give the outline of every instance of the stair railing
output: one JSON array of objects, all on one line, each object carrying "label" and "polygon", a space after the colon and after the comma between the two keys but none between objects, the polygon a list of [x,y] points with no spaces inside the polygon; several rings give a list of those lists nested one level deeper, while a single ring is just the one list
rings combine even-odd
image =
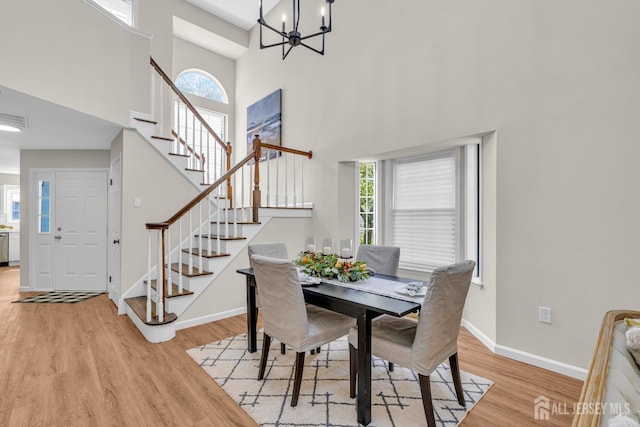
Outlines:
[{"label": "stair railing", "polygon": [[[187,156],[187,169],[202,172],[203,176],[202,184],[209,184],[217,179],[231,167],[231,143],[225,143],[180,90],[154,60],[150,58],[152,69],[151,81],[152,105],[152,116],[161,118],[160,128],[165,131],[163,123],[165,115],[164,108],[168,105],[172,110],[172,153]],[[231,192],[229,181],[226,188]],[[159,111],[156,116],[156,104]],[[156,103],[156,93],[159,101]],[[157,74],[161,79],[156,79]]]},{"label": "stair railing", "polygon": [[[279,194],[284,202],[277,207],[300,208],[305,206],[304,197],[303,158],[311,159],[313,153],[262,143],[256,135],[253,150],[245,157],[166,221],[146,224],[148,232],[147,292],[147,323],[152,321],[153,272],[156,272],[155,321],[162,322],[167,297],[173,295],[174,272],[177,276],[176,282],[178,295],[184,291],[184,276],[208,274],[204,260],[224,255],[223,242],[240,238],[239,226],[247,222],[258,223],[259,207],[276,207],[269,200],[274,198],[261,196],[261,176],[266,185],[268,196],[274,187],[277,201]],[[268,159],[265,171],[261,172],[260,161]],[[284,159],[281,164],[274,153],[281,153]],[[187,254],[187,262],[182,266],[183,253]],[[178,243],[175,249],[171,243],[172,239],[177,239]],[[275,182],[270,171],[274,167]],[[177,259],[177,265],[173,265],[173,258]],[[275,158],[276,163],[271,165]]]}]

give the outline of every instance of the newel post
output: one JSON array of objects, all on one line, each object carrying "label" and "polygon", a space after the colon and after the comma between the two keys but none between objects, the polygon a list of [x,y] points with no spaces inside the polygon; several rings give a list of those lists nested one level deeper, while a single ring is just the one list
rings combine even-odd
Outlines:
[{"label": "newel post", "polygon": [[258,135],[256,135],[253,141],[254,157],[254,186],[253,193],[252,216],[253,216],[252,221],[254,222],[258,222],[258,212],[261,205],[260,177],[259,169],[259,165],[261,156],[261,141]]},{"label": "newel post", "polygon": [[[233,208],[233,190],[230,176],[227,180],[227,192],[228,204],[228,208]],[[232,147],[230,142],[227,142],[226,147],[226,171],[229,171],[231,168],[231,163]]]}]

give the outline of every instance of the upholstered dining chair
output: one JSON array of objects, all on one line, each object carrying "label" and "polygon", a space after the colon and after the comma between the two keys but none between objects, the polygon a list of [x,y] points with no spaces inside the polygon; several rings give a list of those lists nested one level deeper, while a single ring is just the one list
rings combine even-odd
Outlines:
[{"label": "upholstered dining chair", "polygon": [[[269,242],[265,243],[261,243],[249,244],[247,247],[250,265],[253,269],[252,256],[256,254],[269,257],[283,259],[288,259],[288,252],[285,244],[281,242]],[[256,289],[256,308],[259,309],[260,305],[260,301],[258,293]],[[285,354],[285,344],[281,342],[281,354]]]},{"label": "upholstered dining chair", "polygon": [[368,245],[360,245],[356,257],[356,261],[362,261],[366,262],[368,267],[376,274],[382,274],[386,275],[397,276],[398,267],[400,255],[400,248],[392,246]]},{"label": "upholstered dining chair", "polygon": [[258,376],[258,380],[262,380],[264,376],[271,339],[275,338],[293,348],[296,352],[294,384],[291,402],[291,406],[296,406],[299,396],[304,364],[305,352],[319,347],[347,334],[350,328],[355,325],[355,319],[332,311],[319,308],[312,310],[307,309],[295,265],[290,261],[258,255],[252,255],[252,261],[257,287],[261,296],[263,324],[263,343]]},{"label": "upholstered dining chair", "polygon": [[[435,427],[435,422],[429,376],[443,362],[448,358],[459,405],[465,406],[458,363],[457,348],[457,340],[464,306],[475,264],[474,260],[459,263],[435,269],[431,275],[418,321],[406,317],[400,318],[384,315],[372,321],[372,354],[394,363],[411,369],[418,374],[423,404],[428,426]],[[350,396],[355,397],[357,354],[357,328],[353,327],[349,332],[350,350]]]}]

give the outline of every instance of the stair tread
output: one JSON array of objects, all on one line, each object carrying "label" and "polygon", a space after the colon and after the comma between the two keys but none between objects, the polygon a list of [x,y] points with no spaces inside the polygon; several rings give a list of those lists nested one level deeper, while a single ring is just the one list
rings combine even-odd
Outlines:
[{"label": "stair tread", "polygon": [[153,139],[157,139],[169,141],[174,141],[174,139],[172,138],[160,136],[154,136],[156,135],[150,137]]},{"label": "stair tread", "polygon": [[[261,222],[241,221],[239,222],[237,222],[238,225],[257,225],[261,224]],[[221,225],[226,224],[235,224],[237,223],[232,221],[227,222],[225,221],[221,221],[220,223]],[[211,221],[211,224],[218,224],[218,221]]]},{"label": "stair tread", "polygon": [[[179,287],[176,283],[172,283],[172,293],[171,295],[167,295],[167,298],[170,298],[182,296],[193,295],[193,292],[188,290],[183,287],[183,291],[181,294],[179,291]],[[152,279],[151,284],[152,289],[157,290],[157,281],[156,279]]]},{"label": "stair tread", "polygon": [[135,117],[133,119],[137,121],[143,122],[146,123],[150,123],[156,125],[157,125],[157,121],[141,118]]},{"label": "stair tread", "polygon": [[185,158],[191,157],[187,154],[175,153],[167,153],[171,156],[187,157]]},{"label": "stair tread", "polygon": [[203,276],[208,275],[212,275],[212,272],[205,271],[201,271],[195,266],[194,266],[191,274],[188,273],[189,269],[188,264],[183,264],[173,263],[171,266],[172,270],[176,272],[180,272],[180,268],[184,276],[191,277]]},{"label": "stair tread", "polygon": [[[208,250],[203,250],[201,255],[205,258],[213,258],[230,256],[230,254],[226,253],[218,253],[214,251],[209,252]],[[200,252],[198,248],[193,248],[191,252],[191,254],[198,256],[200,255]],[[184,254],[185,253],[189,253],[189,249],[183,249]]]},{"label": "stair tread", "polygon": [[146,296],[140,296],[138,297],[126,298],[125,301],[131,308],[134,312],[145,324],[152,325],[162,325],[167,324],[173,322],[177,319],[177,314],[164,312],[163,321],[159,321],[157,315],[156,310],[156,306],[155,302],[151,302],[152,312],[151,320],[149,323],[146,319]]},{"label": "stair tread", "polygon": [[186,168],[184,169],[187,171],[202,172],[202,173],[206,172],[202,169]]},{"label": "stair tread", "polygon": [[[222,240],[226,241],[235,240],[246,240],[246,237],[242,237],[224,236],[219,236],[221,241]],[[212,234],[206,235],[208,234],[203,234],[202,236],[203,238],[218,239],[218,235]],[[200,237],[200,235],[195,235],[195,237]]]}]

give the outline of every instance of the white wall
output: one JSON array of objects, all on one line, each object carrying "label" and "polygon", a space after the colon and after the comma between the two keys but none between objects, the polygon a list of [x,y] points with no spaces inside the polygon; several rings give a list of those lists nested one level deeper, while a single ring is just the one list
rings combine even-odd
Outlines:
[{"label": "white wall", "polygon": [[20,283],[21,288],[31,288],[29,275],[30,267],[29,245],[30,227],[30,200],[29,187],[30,168],[109,168],[110,155],[108,150],[21,150],[20,163],[21,174],[20,179],[20,198],[21,202],[20,229],[20,258],[21,262]]},{"label": "white wall", "polygon": [[3,65],[0,69],[0,83],[4,86],[76,110],[123,125],[128,125],[129,110],[149,111],[149,39],[128,30],[109,19],[85,1],[65,0],[52,2],[2,2],[3,23],[0,28],[0,54]]},{"label": "white wall", "polygon": [[[339,197],[338,162],[495,130],[495,169],[485,172],[496,176],[496,192],[488,198],[496,228],[487,230],[495,242],[496,259],[485,259],[495,266],[495,283],[486,283],[489,301],[495,293],[495,305],[483,306],[481,296],[471,297],[468,312],[480,330],[499,344],[586,368],[602,315],[606,310],[630,306],[630,296],[637,296],[635,264],[640,202],[634,195],[640,172],[635,163],[640,154],[639,130],[640,60],[635,42],[640,39],[639,2],[628,0],[604,3],[594,0],[561,0],[552,2],[497,0],[492,2],[415,0],[400,2],[354,0],[334,4],[334,30],[328,37],[325,57],[297,48],[282,62],[278,49],[258,50],[256,31],[252,33],[250,51],[237,61],[237,135],[246,128],[246,106],[279,87],[283,89],[283,145],[314,150],[311,175],[315,185],[313,231],[317,236],[340,228],[336,207]],[[537,321],[539,304],[553,307],[554,324],[544,326]],[[288,9],[283,3],[271,13],[275,18]]]},{"label": "white wall", "polygon": [[[193,320],[231,311],[246,308],[245,276],[238,274],[235,270],[246,267],[250,266],[246,248],[238,255],[224,271],[213,273],[219,276],[200,296],[179,319],[180,322]],[[272,218],[250,243],[281,242],[286,243],[289,258],[294,259],[303,246],[303,239],[310,231],[310,218]]]},{"label": "white wall", "polygon": [[[121,296],[125,292],[147,272],[147,232],[145,224],[166,221],[197,195],[197,191],[189,181],[161,154],[156,150],[136,131],[124,129],[123,133],[122,152],[122,189],[121,274]],[[142,206],[138,208],[134,207],[134,200],[137,196],[142,199]],[[114,143],[113,150],[116,156],[120,146]],[[178,242],[175,237],[171,242]]]}]

